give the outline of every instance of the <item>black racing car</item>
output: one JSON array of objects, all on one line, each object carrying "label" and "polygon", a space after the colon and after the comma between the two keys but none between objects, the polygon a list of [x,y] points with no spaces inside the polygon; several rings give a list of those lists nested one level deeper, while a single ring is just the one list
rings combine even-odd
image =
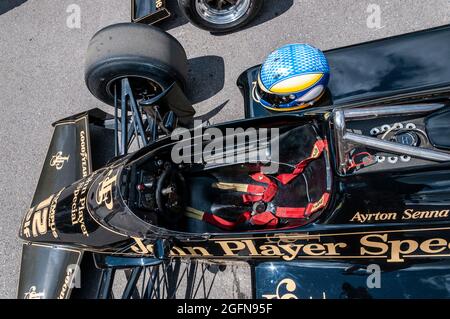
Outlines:
[{"label": "black racing car", "polygon": [[[264,4],[264,0],[178,0],[177,5],[185,17],[192,23],[198,27],[214,33],[219,33],[230,32],[242,27],[251,22],[258,14],[261,10]],[[165,0],[131,0],[132,21],[138,23],[155,24],[167,19],[172,15],[170,5],[172,4]],[[174,4],[177,0],[171,0]]]},{"label": "black racing car", "polygon": [[[237,80],[244,97],[245,119],[207,127],[193,123],[194,110],[186,97],[187,61],[183,48],[173,37],[153,27],[136,24],[117,24],[98,31],[89,44],[86,65],[86,84],[93,95],[113,107],[111,114],[95,109],[60,120],[54,124],[55,130],[32,203],[20,226],[20,236],[24,242],[18,298],[122,298],[194,297],[192,287],[181,295],[179,282],[185,274],[180,269],[182,263],[191,264],[201,260],[220,265],[224,261],[245,261],[251,265],[254,298],[449,298],[448,276],[450,269],[450,108],[449,104],[450,88],[450,25],[442,27],[327,51],[331,74],[329,89],[321,105],[293,113],[270,113],[250,97],[260,66],[247,70]],[[118,296],[115,278],[119,271],[125,271],[126,283]],[[80,286],[71,285],[81,270]],[[230,154],[233,161],[221,161]]]}]

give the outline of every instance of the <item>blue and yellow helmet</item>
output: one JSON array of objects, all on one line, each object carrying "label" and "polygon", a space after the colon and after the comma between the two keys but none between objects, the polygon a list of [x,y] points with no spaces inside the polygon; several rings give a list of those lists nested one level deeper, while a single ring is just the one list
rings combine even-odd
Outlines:
[{"label": "blue and yellow helmet", "polygon": [[265,107],[274,111],[292,111],[301,109],[312,105],[322,97],[328,84],[330,73],[328,62],[323,52],[316,48],[306,44],[288,44],[276,50],[269,55],[264,63],[262,64],[254,91],[254,99],[259,102]]}]

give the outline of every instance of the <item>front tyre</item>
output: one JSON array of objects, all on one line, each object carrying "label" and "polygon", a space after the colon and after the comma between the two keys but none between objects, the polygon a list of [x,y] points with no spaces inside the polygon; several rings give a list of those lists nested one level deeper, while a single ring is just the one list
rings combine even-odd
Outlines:
[{"label": "front tyre", "polygon": [[264,0],[178,0],[179,5],[185,15],[192,23],[200,28],[216,33],[229,32],[239,28],[247,24],[256,17],[263,5]]},{"label": "front tyre", "polygon": [[121,79],[128,78],[133,89],[136,99],[143,99],[158,95],[176,82],[181,88],[185,88],[187,80],[188,66],[186,54],[181,44],[171,35],[155,27],[142,24],[128,23],[122,23],[109,26],[96,33],[91,40],[87,51],[85,69],[85,82],[91,93],[100,100],[109,105],[115,105],[115,90],[117,86],[119,93]]}]

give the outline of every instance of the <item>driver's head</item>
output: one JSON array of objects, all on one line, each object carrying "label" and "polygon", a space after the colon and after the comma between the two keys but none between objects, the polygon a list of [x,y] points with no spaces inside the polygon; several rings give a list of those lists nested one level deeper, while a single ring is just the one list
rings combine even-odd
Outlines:
[{"label": "driver's head", "polygon": [[306,44],[288,44],[276,50],[270,54],[262,65],[258,77],[257,84],[254,91],[254,99],[270,110],[279,111],[292,111],[302,109],[312,105],[322,97],[328,84],[330,72],[327,60],[323,52],[316,48]]}]

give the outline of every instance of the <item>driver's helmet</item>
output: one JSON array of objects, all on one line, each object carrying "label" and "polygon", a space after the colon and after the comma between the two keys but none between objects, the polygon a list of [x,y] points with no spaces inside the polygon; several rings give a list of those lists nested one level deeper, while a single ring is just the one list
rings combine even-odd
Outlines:
[{"label": "driver's helmet", "polygon": [[312,105],[322,97],[328,84],[330,73],[329,66],[326,58],[322,51],[310,45],[304,44],[288,44],[276,50],[270,54],[262,65],[253,92],[253,98],[267,108],[273,111],[293,111],[305,108]]}]

